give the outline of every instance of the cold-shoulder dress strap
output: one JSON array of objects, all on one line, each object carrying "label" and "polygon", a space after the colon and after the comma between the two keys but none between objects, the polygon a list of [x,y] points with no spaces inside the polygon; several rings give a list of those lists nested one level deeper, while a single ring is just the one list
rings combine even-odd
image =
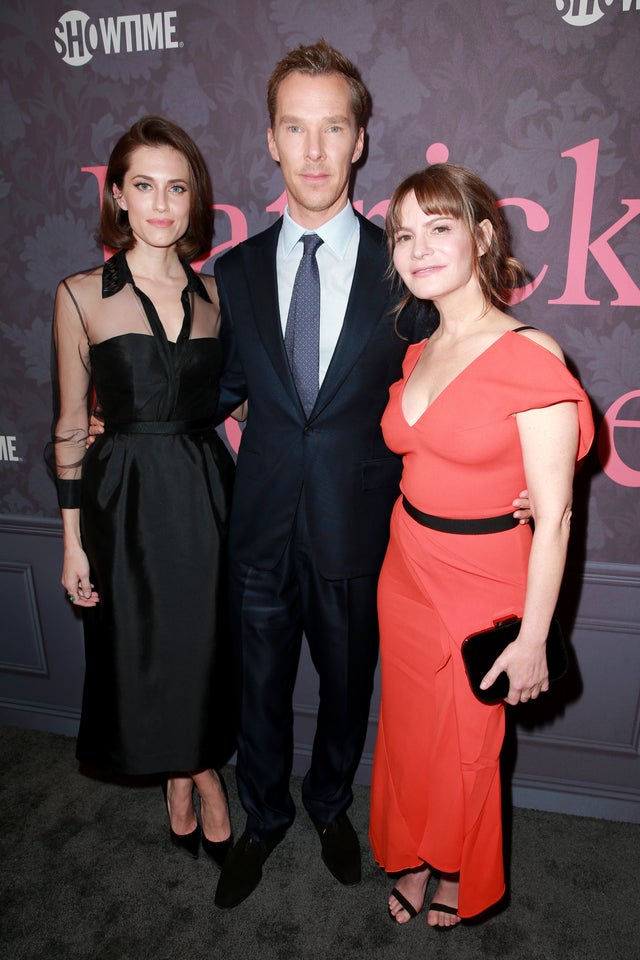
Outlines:
[{"label": "cold-shoulder dress strap", "polygon": [[536,330],[538,329],[533,326],[529,325],[524,325],[513,329],[511,332],[519,332],[527,330]]}]

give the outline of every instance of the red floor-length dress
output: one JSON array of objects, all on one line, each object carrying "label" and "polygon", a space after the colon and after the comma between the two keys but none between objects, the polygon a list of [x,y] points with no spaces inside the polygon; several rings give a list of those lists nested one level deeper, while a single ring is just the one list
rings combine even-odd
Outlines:
[{"label": "red floor-length dress", "polygon": [[[471,694],[459,651],[463,638],[510,614],[522,615],[531,535],[528,524],[504,532],[479,535],[447,534],[423,527],[411,518],[398,500],[392,514],[390,543],[379,581],[379,613],[381,640],[382,698],[372,780],[370,838],[376,861],[390,873],[428,864],[443,872],[460,872],[459,916],[475,916],[497,901],[504,893],[499,767],[498,762],[504,734],[504,706],[484,706]],[[496,516],[510,512],[512,498],[526,486],[516,419],[512,414],[565,401],[576,401],[580,427],[578,459],[585,455],[593,439],[593,423],[588,399],[577,381],[553,353],[519,333],[508,331],[465,368],[432,403],[412,427],[402,413],[402,391],[427,342],[408,347],[402,380],[392,385],[382,424],[387,445],[403,456],[402,493],[418,510],[438,516],[459,518]]]}]

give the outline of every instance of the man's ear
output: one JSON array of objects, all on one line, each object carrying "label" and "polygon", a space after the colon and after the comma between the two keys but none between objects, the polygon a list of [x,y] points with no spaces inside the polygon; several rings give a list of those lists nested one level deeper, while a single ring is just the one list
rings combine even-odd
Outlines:
[{"label": "man's ear", "polygon": [[279,154],[276,142],[273,133],[272,128],[269,128],[267,132],[267,139],[269,152],[271,156],[274,161],[279,162]]},{"label": "man's ear", "polygon": [[354,148],[354,152],[352,158],[352,164],[358,161],[362,155],[364,148],[364,143],[365,131],[363,127],[360,127],[358,133],[356,141]]}]

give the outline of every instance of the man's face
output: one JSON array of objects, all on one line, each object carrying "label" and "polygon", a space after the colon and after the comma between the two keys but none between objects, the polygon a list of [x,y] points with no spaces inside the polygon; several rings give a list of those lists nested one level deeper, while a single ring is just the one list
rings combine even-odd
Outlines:
[{"label": "man's face", "polygon": [[268,143],[270,154],[280,165],[286,188],[290,214],[303,227],[314,228],[329,220],[343,208],[347,202],[351,165],[363,154],[364,128],[357,128],[351,105],[349,86],[344,78],[338,74],[311,76],[296,72],[285,78],[278,90],[274,126],[268,130]]}]

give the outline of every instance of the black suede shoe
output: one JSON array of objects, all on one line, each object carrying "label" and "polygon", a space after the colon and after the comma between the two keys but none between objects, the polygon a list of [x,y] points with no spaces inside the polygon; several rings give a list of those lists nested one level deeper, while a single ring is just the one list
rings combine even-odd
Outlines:
[{"label": "black suede shoe", "polygon": [[252,839],[245,832],[228,854],[222,868],[214,899],[216,906],[225,909],[234,908],[247,898],[257,887],[262,877],[262,867],[270,854],[284,836],[279,835],[265,842]]},{"label": "black suede shoe", "polygon": [[334,821],[324,822],[311,818],[321,840],[322,854],[323,861],[333,876],[343,885],[351,885],[361,881],[361,853],[357,835],[347,815],[344,814]]}]

